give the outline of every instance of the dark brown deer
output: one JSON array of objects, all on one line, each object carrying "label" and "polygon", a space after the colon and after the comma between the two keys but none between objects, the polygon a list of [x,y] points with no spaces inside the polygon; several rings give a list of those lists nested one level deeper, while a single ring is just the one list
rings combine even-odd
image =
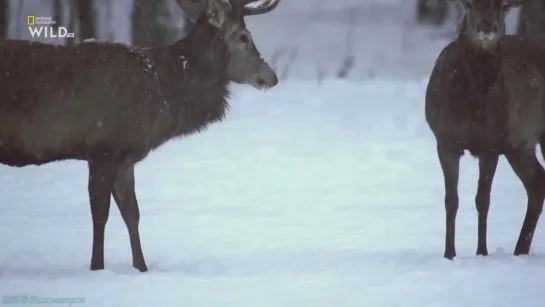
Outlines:
[{"label": "dark brown deer", "polygon": [[545,125],[544,107],[545,99],[545,44],[537,39],[505,35],[505,17],[510,9],[523,3],[523,0],[457,0],[463,5],[465,12],[462,28],[458,38],[444,48],[438,58],[431,74],[425,97],[425,117],[437,141],[437,152],[444,177],[446,220],[445,258],[452,259],[456,256],[455,245],[455,221],[459,203],[458,194],[459,162],[465,149],[479,159],[479,171],[478,188],[475,202],[478,213],[478,238],[477,255],[487,255],[486,232],[492,182],[500,155],[504,155],[524,186],[528,198],[527,211],[514,254],[518,255],[529,253],[534,232],[541,213],[545,196],[545,172],[535,156],[536,143],[544,139]]},{"label": "dark brown deer", "polygon": [[246,7],[248,1],[228,0],[178,0],[179,5],[196,24],[186,37],[169,47],[155,48],[137,48],[115,43],[89,42],[66,47],[12,40],[0,41],[0,157],[0,163],[11,166],[20,167],[70,159],[87,161],[89,170],[88,188],[93,224],[93,246],[90,270],[104,269],[104,233],[109,214],[111,195],[115,199],[129,232],[134,267],[142,272],[147,271],[139,236],[139,212],[135,189],[134,165],[145,158],[149,153],[171,139],[203,131],[208,125],[222,120],[228,108],[229,82],[248,84],[258,89],[264,89],[275,86],[278,82],[276,74],[261,57],[243,20],[243,16],[267,13],[276,7],[280,0],[267,0],[257,7]]}]

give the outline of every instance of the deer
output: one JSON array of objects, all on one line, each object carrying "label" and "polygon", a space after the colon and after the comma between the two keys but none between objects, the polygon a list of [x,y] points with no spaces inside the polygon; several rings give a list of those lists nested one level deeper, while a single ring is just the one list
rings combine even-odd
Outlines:
[{"label": "deer", "polygon": [[464,10],[461,30],[457,38],[448,44],[440,53],[431,72],[425,95],[425,119],[436,140],[436,149],[444,180],[444,200],[446,216],[444,258],[452,260],[456,256],[455,243],[455,223],[459,204],[458,187],[460,158],[466,150],[479,161],[479,173],[475,203],[478,216],[478,238],[476,255],[487,256],[487,220],[490,204],[490,195],[499,157],[504,156],[524,187],[527,195],[527,211],[513,255],[524,255],[529,253],[534,233],[542,210],[545,197],[545,171],[538,161],[536,154],[536,144],[545,145],[545,43],[542,39],[505,34],[505,18],[510,9],[522,5],[526,0],[452,0],[460,3]]},{"label": "deer", "polygon": [[260,55],[245,24],[244,17],[268,13],[277,7],[281,0],[260,0],[258,6],[248,6],[256,0],[176,0],[178,5],[195,25],[185,37],[168,46],[154,47],[135,47],[119,43],[90,40],[70,47],[18,40],[0,40],[0,164],[15,167],[42,165],[56,161],[73,160],[86,161],[88,166],[88,190],[93,227],[92,252],[90,266],[91,271],[104,270],[104,235],[110,207],[110,197],[114,198],[129,233],[133,267],[142,273],[148,270],[142,251],[139,230],[140,213],[135,190],[134,165],[146,158],[149,153],[170,140],[204,131],[209,125],[223,120],[229,108],[229,83],[236,83],[249,85],[259,90],[266,90],[278,85],[277,74]]}]

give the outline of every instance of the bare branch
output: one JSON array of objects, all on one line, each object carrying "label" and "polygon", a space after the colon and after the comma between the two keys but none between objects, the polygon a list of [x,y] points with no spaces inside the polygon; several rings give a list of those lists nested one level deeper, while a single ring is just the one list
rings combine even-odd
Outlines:
[{"label": "bare branch", "polygon": [[53,0],[53,19],[58,22],[52,26],[57,30],[60,25],[63,24],[62,15],[63,15],[62,12],[63,8],[62,7],[61,0]]},{"label": "bare branch", "polygon": [[270,64],[273,70],[276,70],[276,65],[280,58],[286,51],[285,49],[277,49],[274,53],[272,57],[271,58]]},{"label": "bare branch", "polygon": [[284,80],[288,79],[292,67],[294,63],[298,53],[298,50],[294,48],[294,49],[291,50],[288,60],[284,68],[284,70],[281,76],[281,79]]}]

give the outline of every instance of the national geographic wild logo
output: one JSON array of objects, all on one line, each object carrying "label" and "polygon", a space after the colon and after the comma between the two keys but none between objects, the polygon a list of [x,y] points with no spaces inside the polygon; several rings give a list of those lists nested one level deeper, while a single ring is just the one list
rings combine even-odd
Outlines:
[{"label": "national geographic wild logo", "polygon": [[74,37],[74,32],[68,32],[67,27],[62,27],[57,25],[57,21],[51,17],[47,17],[30,15],[27,18],[27,22],[30,34],[34,38],[57,38]]}]

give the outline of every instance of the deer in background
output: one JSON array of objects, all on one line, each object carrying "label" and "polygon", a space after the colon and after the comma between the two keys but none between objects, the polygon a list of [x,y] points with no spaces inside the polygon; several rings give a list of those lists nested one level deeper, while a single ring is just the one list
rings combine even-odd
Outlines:
[{"label": "deer in background", "polygon": [[429,80],[425,100],[425,117],[437,141],[437,151],[444,178],[446,219],[445,258],[452,259],[456,256],[455,245],[455,222],[459,204],[458,187],[460,158],[466,150],[479,159],[479,174],[477,194],[475,200],[478,216],[478,238],[477,255],[487,255],[486,232],[492,182],[500,155],[504,155],[524,186],[528,198],[527,211],[514,254],[520,255],[529,253],[534,232],[542,210],[545,197],[545,173],[536,156],[535,151],[537,143],[544,140],[545,126],[545,43],[538,38],[505,35],[505,18],[510,9],[523,4],[525,0],[452,0],[461,2],[465,12],[462,29],[458,37],[444,48],[437,59]]}]

